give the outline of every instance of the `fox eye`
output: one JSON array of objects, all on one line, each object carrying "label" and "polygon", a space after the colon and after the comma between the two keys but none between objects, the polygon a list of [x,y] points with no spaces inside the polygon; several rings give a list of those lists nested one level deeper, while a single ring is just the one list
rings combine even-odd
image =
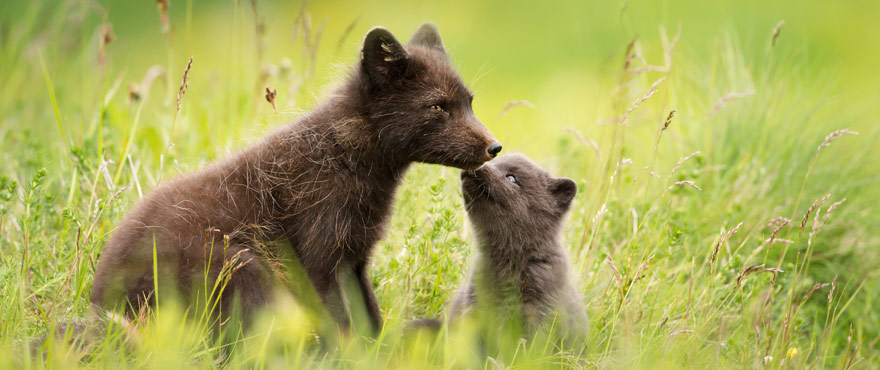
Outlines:
[{"label": "fox eye", "polygon": [[510,182],[514,184],[518,184],[516,177],[513,175],[508,174],[507,176],[506,174],[506,179]]},{"label": "fox eye", "polygon": [[438,112],[447,112],[447,111],[444,106],[440,105],[432,105],[431,104],[430,109],[434,110]]}]

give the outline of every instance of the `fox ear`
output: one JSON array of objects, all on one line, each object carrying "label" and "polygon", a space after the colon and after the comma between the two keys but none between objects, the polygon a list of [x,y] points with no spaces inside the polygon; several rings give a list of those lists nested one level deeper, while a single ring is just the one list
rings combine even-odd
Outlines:
[{"label": "fox ear", "polygon": [[445,53],[445,51],[439,31],[437,27],[434,23],[428,22],[419,27],[419,28],[413,35],[407,44],[414,45],[419,45],[436,49]]},{"label": "fox ear", "polygon": [[549,189],[551,194],[555,197],[561,210],[567,210],[573,198],[577,192],[577,186],[571,179],[565,178],[558,178],[551,181],[551,184]]},{"label": "fox ear", "polygon": [[405,71],[408,54],[405,49],[390,32],[381,27],[375,27],[366,34],[363,44],[361,54],[361,63],[362,67],[371,81],[378,85],[382,85]]}]

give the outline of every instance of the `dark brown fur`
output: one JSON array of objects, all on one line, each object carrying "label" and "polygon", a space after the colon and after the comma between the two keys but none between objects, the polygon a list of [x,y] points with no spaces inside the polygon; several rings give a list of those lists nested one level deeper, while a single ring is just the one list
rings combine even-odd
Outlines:
[{"label": "dark brown fur", "polygon": [[247,325],[255,310],[266,305],[275,279],[260,249],[277,241],[288,241],[329,313],[345,329],[350,324],[339,280],[345,276],[355,276],[362,296],[348,299],[363,299],[373,330],[381,328],[381,317],[367,271],[372,247],[384,234],[396,190],[411,162],[423,162],[472,169],[495,156],[501,147],[474,115],[471,106],[472,95],[460,79],[447,58],[435,26],[426,23],[404,47],[388,31],[376,27],[366,35],[359,64],[347,80],[327,101],[296,121],[280,129],[238,155],[163,184],[146,196],[123,220],[105,248],[99,262],[92,295],[93,303],[104,308],[130,304],[128,312],[136,312],[142,304],[151,304],[154,284],[152,252],[155,244],[161,292],[165,284],[189,298],[204,285],[206,269],[209,289],[222,269],[233,271],[222,296],[222,314],[240,309]]}]

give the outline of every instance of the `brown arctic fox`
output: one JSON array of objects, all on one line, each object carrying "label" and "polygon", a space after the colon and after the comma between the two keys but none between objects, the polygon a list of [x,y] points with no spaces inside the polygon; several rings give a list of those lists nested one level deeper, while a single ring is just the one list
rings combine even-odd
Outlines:
[{"label": "brown arctic fox", "polygon": [[279,249],[288,242],[325,307],[341,328],[348,329],[350,321],[340,283],[347,276],[357,281],[358,297],[348,297],[348,301],[364,303],[373,331],[381,329],[381,316],[367,272],[372,248],[385,232],[396,190],[411,163],[422,162],[473,170],[497,155],[501,146],[471,110],[473,95],[458,76],[446,54],[436,27],[432,23],[420,26],[405,47],[386,29],[375,27],[365,35],[359,62],[343,85],[315,109],[238,154],[195,173],[183,175],[156,188],[130,211],[114,232],[100,257],[92,293],[93,304],[105,308],[125,306],[128,315],[153,302],[155,252],[160,293],[166,285],[192,305],[207,282],[209,292],[217,276],[229,280],[220,297],[219,317],[228,317],[229,312],[240,312],[246,327],[255,310],[267,304],[274,281],[266,256],[258,251],[261,245]]},{"label": "brown arctic fox", "polygon": [[577,191],[576,185],[571,179],[554,177],[522,154],[512,154],[500,157],[474,171],[465,170],[461,172],[463,194],[466,210],[477,240],[476,254],[473,269],[465,286],[457,294],[450,309],[450,316],[452,320],[473,311],[478,315],[485,314],[495,319],[522,323],[526,332],[531,333],[546,329],[555,321],[554,331],[573,345],[581,344],[588,331],[588,319],[582,300],[570,277],[569,261],[561,241],[561,232],[566,214]]}]

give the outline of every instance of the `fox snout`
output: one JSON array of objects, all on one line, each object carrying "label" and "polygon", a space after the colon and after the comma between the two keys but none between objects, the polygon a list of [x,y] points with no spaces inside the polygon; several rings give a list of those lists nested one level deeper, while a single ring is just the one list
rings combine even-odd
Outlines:
[{"label": "fox snout", "polygon": [[487,149],[489,156],[493,158],[497,156],[498,153],[502,150],[502,146],[500,142],[495,141],[491,143]]},{"label": "fox snout", "polygon": [[473,137],[477,138],[477,142],[482,143],[482,145],[475,154],[481,164],[494,158],[502,151],[502,145],[489,131],[481,122],[474,117],[468,124],[470,126]]}]

